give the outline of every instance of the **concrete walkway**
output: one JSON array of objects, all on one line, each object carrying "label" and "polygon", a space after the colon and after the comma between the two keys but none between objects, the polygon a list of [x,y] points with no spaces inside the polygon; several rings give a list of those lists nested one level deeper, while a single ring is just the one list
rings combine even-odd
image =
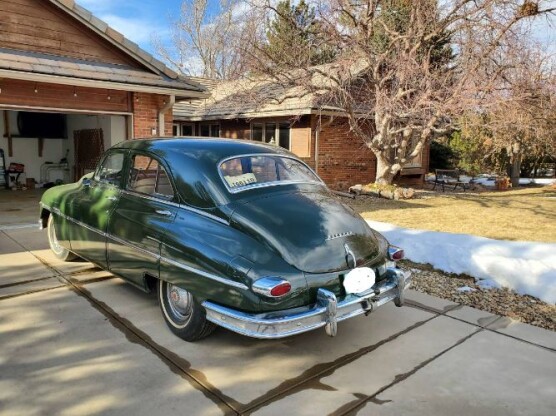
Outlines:
[{"label": "concrete walkway", "polygon": [[209,339],[191,345],[172,335],[163,322],[155,297],[144,293],[86,262],[60,263],[49,253],[45,232],[29,229],[0,230],[0,415],[156,415],[262,414],[267,415],[345,415],[552,415],[556,406],[556,333],[544,330],[415,292],[410,292],[408,306],[400,308],[389,305],[368,316],[340,323],[338,337],[329,339],[322,330],[278,341],[252,340],[219,328]]}]

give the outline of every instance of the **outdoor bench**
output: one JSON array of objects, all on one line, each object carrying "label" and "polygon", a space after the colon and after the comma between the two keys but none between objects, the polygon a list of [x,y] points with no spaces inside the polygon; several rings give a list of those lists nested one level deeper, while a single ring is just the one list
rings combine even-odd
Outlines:
[{"label": "outdoor bench", "polygon": [[453,185],[453,190],[456,190],[459,185],[463,189],[464,193],[468,187],[468,183],[461,180],[460,174],[458,170],[436,169],[435,172],[435,177],[433,190],[435,190],[437,185],[441,185],[443,193],[445,190],[445,185]]}]

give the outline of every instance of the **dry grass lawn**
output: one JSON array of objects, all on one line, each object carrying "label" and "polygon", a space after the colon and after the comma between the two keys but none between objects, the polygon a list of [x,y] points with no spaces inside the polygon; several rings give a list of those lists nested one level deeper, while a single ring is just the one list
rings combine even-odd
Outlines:
[{"label": "dry grass lawn", "polygon": [[397,201],[361,196],[348,203],[366,219],[391,223],[407,228],[470,234],[497,239],[521,241],[556,242],[556,189],[548,187],[541,188],[520,188],[510,191],[490,192],[442,193],[420,192],[418,199]]}]

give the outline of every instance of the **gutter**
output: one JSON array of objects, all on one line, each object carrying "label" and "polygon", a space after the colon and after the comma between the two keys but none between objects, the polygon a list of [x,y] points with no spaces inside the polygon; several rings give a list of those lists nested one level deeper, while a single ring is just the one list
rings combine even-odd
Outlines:
[{"label": "gutter", "polygon": [[165,128],[164,130],[165,122],[165,115],[164,113],[171,109],[174,106],[175,102],[175,95],[169,95],[169,98],[167,103],[159,110],[158,115],[158,120],[159,124],[158,129],[159,136],[164,136],[165,134]]},{"label": "gutter", "polygon": [[28,81],[49,83],[74,86],[79,87],[106,89],[134,92],[161,94],[165,95],[170,94],[176,95],[180,97],[187,97],[187,99],[196,98],[206,98],[210,95],[206,92],[189,90],[184,88],[182,89],[171,86],[166,87],[149,85],[143,85],[111,81],[86,79],[82,78],[65,76],[24,72],[20,71],[0,69],[0,77]]}]

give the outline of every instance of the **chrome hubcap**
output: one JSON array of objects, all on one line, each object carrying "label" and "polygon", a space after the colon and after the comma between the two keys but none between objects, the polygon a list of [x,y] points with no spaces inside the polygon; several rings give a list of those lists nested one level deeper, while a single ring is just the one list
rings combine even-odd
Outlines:
[{"label": "chrome hubcap", "polygon": [[190,293],[183,289],[177,286],[171,284],[167,284],[166,287],[168,302],[173,314],[182,319],[187,319],[191,315],[192,301],[192,297]]}]

